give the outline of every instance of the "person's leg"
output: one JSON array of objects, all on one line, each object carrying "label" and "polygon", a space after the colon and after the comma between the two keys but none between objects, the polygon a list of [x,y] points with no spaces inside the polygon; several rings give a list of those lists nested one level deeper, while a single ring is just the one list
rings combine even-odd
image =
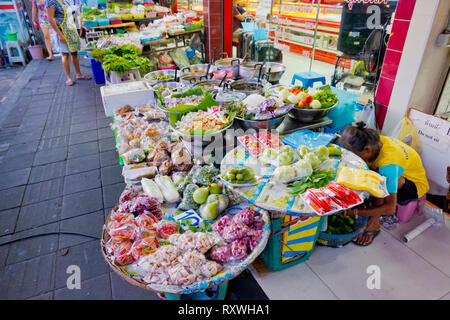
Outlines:
[{"label": "person's leg", "polygon": [[41,28],[44,35],[44,40],[47,51],[48,51],[49,57],[47,57],[47,60],[53,60],[54,58],[53,54],[51,41],[50,34],[49,26],[48,26],[45,24],[41,24]]},{"label": "person's leg", "polygon": [[70,85],[73,84],[72,81],[70,70],[69,54],[65,52],[62,52],[62,62],[64,70],[66,74],[67,79],[66,84]]},{"label": "person's leg", "polygon": [[80,70],[79,60],[78,57],[78,53],[76,52],[71,52],[71,56],[72,62],[74,66],[76,73],[76,79],[78,80],[91,79],[91,77],[87,75],[83,75]]},{"label": "person's leg", "polygon": [[[375,232],[380,230],[380,220],[381,214],[377,214],[372,216],[368,216],[368,220],[365,228],[364,231],[360,234],[354,237],[353,240],[356,244],[365,245],[371,242],[372,242],[374,236],[369,232]],[[381,206],[384,202],[384,198],[371,198],[373,207]],[[368,231],[368,235],[363,233]]]}]

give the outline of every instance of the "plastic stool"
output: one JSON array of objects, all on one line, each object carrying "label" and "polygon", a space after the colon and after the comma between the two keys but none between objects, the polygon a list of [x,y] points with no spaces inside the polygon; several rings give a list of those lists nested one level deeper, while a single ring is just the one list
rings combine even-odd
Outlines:
[{"label": "plastic stool", "polygon": [[399,220],[403,222],[408,222],[412,217],[416,209],[419,215],[423,214],[424,205],[425,205],[426,196],[423,196],[422,198],[414,200],[405,205],[403,205],[397,204],[397,210],[396,214]]},{"label": "plastic stool", "polygon": [[295,73],[292,79],[291,85],[295,84],[296,80],[298,80],[302,82],[303,87],[307,88],[311,87],[312,88],[314,83],[316,82],[320,82],[324,85],[326,84],[326,80],[325,76],[322,75],[314,72],[302,72],[300,73]]},{"label": "plastic stool", "polygon": [[22,48],[18,41],[7,41],[6,44],[7,53],[9,58],[9,62],[11,63],[18,62],[22,63],[22,65],[26,66],[25,56]]}]

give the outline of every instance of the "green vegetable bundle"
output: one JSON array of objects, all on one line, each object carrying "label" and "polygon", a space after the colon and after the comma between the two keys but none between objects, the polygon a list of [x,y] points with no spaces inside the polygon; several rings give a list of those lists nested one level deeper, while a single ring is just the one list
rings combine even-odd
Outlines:
[{"label": "green vegetable bundle", "polygon": [[90,57],[91,57],[96,60],[102,62],[105,55],[107,55],[109,51],[107,50],[109,49],[93,49],[91,53],[90,52]]},{"label": "green vegetable bundle", "polygon": [[111,71],[114,71],[119,73],[123,73],[129,70],[135,66],[133,62],[125,58],[118,56],[114,54],[109,54],[105,56],[104,57],[103,64],[103,68],[107,73]]},{"label": "green vegetable bundle", "polygon": [[120,73],[126,72],[132,68],[139,68],[141,75],[148,73],[152,69],[151,64],[149,59],[145,57],[141,57],[141,50],[136,46],[132,44],[127,44],[120,46],[113,46],[108,49],[96,49],[92,51],[91,56],[95,59],[99,61],[103,61],[103,67],[106,72],[114,71]]},{"label": "green vegetable bundle", "polygon": [[327,186],[329,182],[333,180],[335,176],[335,170],[329,169],[323,170],[316,170],[309,176],[304,177],[300,180],[294,182],[287,185],[288,188],[290,188],[289,194],[293,195],[293,196],[302,194],[309,189],[314,188],[321,188]]}]

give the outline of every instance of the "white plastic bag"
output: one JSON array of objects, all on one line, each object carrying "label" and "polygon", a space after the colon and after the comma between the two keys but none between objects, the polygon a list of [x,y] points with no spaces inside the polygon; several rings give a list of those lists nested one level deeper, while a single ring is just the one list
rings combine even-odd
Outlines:
[{"label": "white plastic bag", "polygon": [[361,111],[355,113],[355,119],[354,124],[359,122],[362,121],[366,123],[366,127],[372,129],[377,130],[376,120],[375,107],[373,103],[367,103]]}]

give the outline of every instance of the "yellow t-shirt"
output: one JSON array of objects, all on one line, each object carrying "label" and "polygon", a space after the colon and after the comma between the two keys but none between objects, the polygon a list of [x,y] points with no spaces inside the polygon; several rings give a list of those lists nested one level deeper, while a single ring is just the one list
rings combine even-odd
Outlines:
[{"label": "yellow t-shirt", "polygon": [[415,183],[419,199],[428,192],[429,186],[421,159],[418,153],[412,148],[399,140],[385,136],[380,136],[380,139],[383,145],[379,155],[373,163],[369,164],[369,167],[374,170],[378,169],[380,174],[386,177],[387,188],[389,193],[397,193],[398,189],[398,180],[401,176]]}]

